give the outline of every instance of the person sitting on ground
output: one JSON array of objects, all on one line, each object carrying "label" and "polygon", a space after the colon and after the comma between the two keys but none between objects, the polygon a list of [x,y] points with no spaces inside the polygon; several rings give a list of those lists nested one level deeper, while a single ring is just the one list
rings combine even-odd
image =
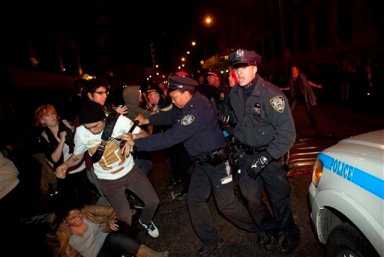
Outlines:
[{"label": "person sitting on ground", "polygon": [[58,206],[53,219],[53,225],[56,225],[56,234],[59,242],[60,254],[61,257],[73,257],[77,256],[90,257],[121,257],[121,255],[143,257],[166,257],[169,255],[168,251],[160,252],[155,251],[138,241],[130,235],[130,227],[116,220],[116,215],[112,207],[101,205],[83,205],[77,202],[73,202],[62,200]]}]

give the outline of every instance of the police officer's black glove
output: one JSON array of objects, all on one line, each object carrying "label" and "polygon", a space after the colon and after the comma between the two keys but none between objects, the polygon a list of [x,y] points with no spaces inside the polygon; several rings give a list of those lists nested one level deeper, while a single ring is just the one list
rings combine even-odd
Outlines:
[{"label": "police officer's black glove", "polygon": [[258,153],[256,153],[249,155],[251,161],[248,163],[251,164],[247,167],[246,171],[249,177],[253,179],[256,179],[258,175],[269,163],[272,159],[271,155],[266,151]]}]

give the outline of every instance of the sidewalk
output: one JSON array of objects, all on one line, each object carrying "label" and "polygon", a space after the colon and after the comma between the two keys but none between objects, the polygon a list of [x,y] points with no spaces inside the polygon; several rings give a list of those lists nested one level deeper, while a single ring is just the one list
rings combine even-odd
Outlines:
[{"label": "sidewalk", "polygon": [[384,115],[376,112],[369,113],[367,110],[358,109],[357,107],[345,106],[340,106],[333,104],[325,103],[321,103],[313,107],[313,111],[317,125],[317,129],[312,128],[305,110],[304,106],[302,105],[297,106],[293,115],[295,121],[298,139],[299,138],[319,136],[326,137],[330,136],[338,138],[343,138],[378,129],[384,128]]}]

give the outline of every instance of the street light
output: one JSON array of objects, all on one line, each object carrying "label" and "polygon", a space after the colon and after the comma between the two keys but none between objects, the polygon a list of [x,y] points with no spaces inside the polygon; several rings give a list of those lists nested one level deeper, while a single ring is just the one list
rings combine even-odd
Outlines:
[{"label": "street light", "polygon": [[205,17],[204,21],[209,27],[213,22],[213,18],[212,17],[208,15],[208,16]]},{"label": "street light", "polygon": [[220,25],[217,21],[216,23],[214,19],[211,15],[206,15],[204,18],[204,23],[208,28],[212,28],[211,27],[217,31],[214,35],[216,37],[217,37],[217,46],[219,49],[217,50],[221,51],[226,50],[227,46],[226,45],[226,37],[225,33],[224,26],[223,22],[220,22]]}]

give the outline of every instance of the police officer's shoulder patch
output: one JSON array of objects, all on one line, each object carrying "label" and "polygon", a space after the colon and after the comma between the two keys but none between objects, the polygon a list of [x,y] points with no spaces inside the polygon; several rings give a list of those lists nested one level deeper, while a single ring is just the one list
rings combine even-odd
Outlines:
[{"label": "police officer's shoulder patch", "polygon": [[195,116],[191,115],[193,114],[188,114],[184,116],[183,116],[180,122],[182,126],[183,124],[184,126],[189,125],[193,123],[195,119]]},{"label": "police officer's shoulder patch", "polygon": [[285,107],[285,101],[283,96],[277,96],[273,97],[270,101],[270,103],[275,110],[281,113],[284,111]]}]

